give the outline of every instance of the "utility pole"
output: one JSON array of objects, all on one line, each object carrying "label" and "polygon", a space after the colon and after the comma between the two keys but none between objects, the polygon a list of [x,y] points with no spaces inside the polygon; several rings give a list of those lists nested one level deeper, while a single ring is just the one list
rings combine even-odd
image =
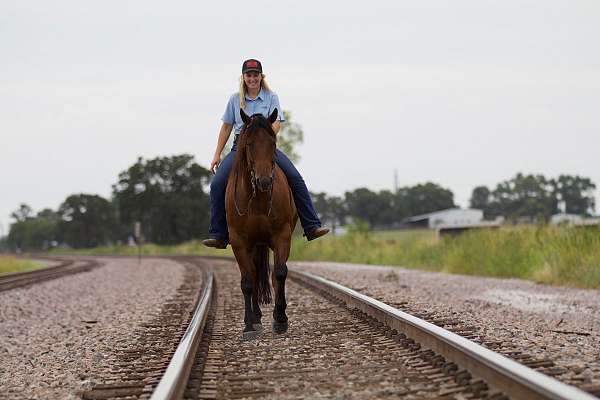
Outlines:
[{"label": "utility pole", "polygon": [[397,193],[399,189],[398,184],[398,173],[397,169],[394,169],[394,193]]},{"label": "utility pole", "polygon": [[134,235],[135,239],[138,249],[138,264],[141,264],[141,248],[142,242],[141,244],[142,239],[141,234],[141,222],[137,221],[134,224]]}]

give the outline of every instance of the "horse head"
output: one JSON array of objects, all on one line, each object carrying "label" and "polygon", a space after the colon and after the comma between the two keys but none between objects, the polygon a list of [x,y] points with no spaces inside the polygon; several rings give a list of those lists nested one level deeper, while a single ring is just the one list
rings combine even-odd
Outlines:
[{"label": "horse head", "polygon": [[240,108],[240,114],[244,124],[243,132],[240,136],[241,141],[240,145],[245,153],[246,160],[251,176],[253,182],[260,191],[265,192],[272,190],[274,177],[275,165],[276,136],[271,125],[277,120],[278,110],[276,109],[266,118],[261,114],[256,114],[249,116]]}]

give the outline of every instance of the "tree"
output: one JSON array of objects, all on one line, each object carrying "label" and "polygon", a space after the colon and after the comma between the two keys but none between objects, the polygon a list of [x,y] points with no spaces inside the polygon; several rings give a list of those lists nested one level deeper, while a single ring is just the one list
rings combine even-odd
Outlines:
[{"label": "tree", "polygon": [[343,200],[341,197],[333,196],[328,196],[325,192],[317,193],[311,193],[311,198],[312,196],[314,206],[317,211],[322,222],[323,223],[331,226],[332,232],[335,233],[337,227],[345,223],[345,219],[347,215],[347,211]]},{"label": "tree", "polygon": [[548,180],[542,175],[524,175],[518,172],[512,179],[499,183],[492,193],[492,201],[491,207],[495,209],[497,213],[503,215],[508,219],[516,220],[525,218],[530,221],[538,219],[547,221],[551,215],[557,212],[558,201],[554,193],[555,182],[552,180]]},{"label": "tree", "polygon": [[32,216],[33,212],[32,208],[28,205],[24,203],[22,203],[19,208],[12,213],[11,212],[11,217],[17,222],[22,222],[26,220]]},{"label": "tree", "polygon": [[332,218],[329,206],[327,195],[325,192],[316,193],[310,192],[311,197],[315,208],[321,220],[324,224],[328,223]]},{"label": "tree", "polygon": [[349,215],[363,220],[367,222],[371,228],[375,227],[381,220],[381,212],[386,206],[382,198],[376,193],[364,187],[353,190],[355,191],[345,193],[345,201]]},{"label": "tree", "polygon": [[345,192],[345,208],[350,216],[366,221],[372,228],[376,226],[383,227],[388,227],[400,222],[408,216],[422,214],[454,207],[453,195],[451,191],[433,183],[428,182],[410,187],[400,188],[395,194],[385,189],[377,193],[365,188],[359,188],[351,192]]},{"label": "tree", "polygon": [[492,202],[491,191],[485,186],[478,186],[473,189],[472,194],[470,200],[470,207],[475,209],[479,209],[483,211],[485,218],[492,218],[496,216],[496,210],[492,206]]},{"label": "tree", "polygon": [[335,233],[337,226],[344,225],[346,221],[346,217],[348,216],[348,211],[343,199],[338,196],[333,196],[328,198],[329,207],[329,211],[331,216],[331,220],[332,232]]},{"label": "tree", "polygon": [[47,249],[52,246],[52,242],[60,242],[62,240],[59,228],[60,217],[56,212],[49,208],[45,208],[37,213],[35,220],[38,228],[36,233],[32,234],[36,243],[42,245],[41,249]]},{"label": "tree", "polygon": [[277,147],[288,156],[291,161],[295,163],[299,161],[300,157],[296,151],[297,145],[303,144],[304,134],[301,125],[292,121],[292,116],[291,111],[283,110],[285,121],[281,124],[281,128],[277,136]]},{"label": "tree", "polygon": [[378,217],[377,224],[380,226],[390,226],[402,219],[403,215],[402,207],[404,203],[401,200],[397,195],[397,193],[393,193],[388,190],[383,190],[378,193],[378,203],[381,208]]},{"label": "tree", "polygon": [[485,186],[478,186],[473,189],[470,201],[470,207],[478,209],[484,209],[488,207],[490,202],[490,197],[491,193],[489,189]]},{"label": "tree", "polygon": [[427,182],[424,184],[419,184],[399,191],[406,197],[406,206],[409,212],[409,215],[418,215],[455,207],[453,199],[453,193],[449,189],[445,189],[435,183]]},{"label": "tree", "polygon": [[175,156],[155,158],[147,161],[140,157],[135,164],[119,174],[119,181],[113,187],[113,196],[118,212],[120,222],[128,227],[132,227],[135,221],[141,222],[143,235],[146,240],[161,244],[173,244],[194,238],[204,236],[208,228],[209,203],[208,186],[211,174],[208,170],[195,163],[191,155],[184,154]]},{"label": "tree", "polygon": [[58,214],[51,209],[49,208],[45,208],[37,213],[37,217],[40,218],[58,219],[59,218]]},{"label": "tree", "polygon": [[17,249],[30,250],[39,250],[48,248],[51,242],[58,239],[58,231],[57,227],[58,221],[56,214],[49,209],[46,209],[38,213],[37,216],[33,216],[33,210],[27,204],[21,204],[19,209],[13,212],[11,215],[15,222],[11,224],[9,234],[6,240],[6,244],[10,247]]},{"label": "tree", "polygon": [[60,216],[59,229],[61,236],[65,243],[74,248],[89,248],[104,245],[110,242],[117,225],[115,210],[109,201],[97,195],[83,194],[76,194],[68,197],[59,207],[58,214]]},{"label": "tree", "polygon": [[558,200],[564,202],[565,209],[563,210],[567,213],[590,216],[595,210],[595,204],[594,193],[596,186],[590,179],[578,176],[560,175],[558,179],[554,183],[554,191]]}]

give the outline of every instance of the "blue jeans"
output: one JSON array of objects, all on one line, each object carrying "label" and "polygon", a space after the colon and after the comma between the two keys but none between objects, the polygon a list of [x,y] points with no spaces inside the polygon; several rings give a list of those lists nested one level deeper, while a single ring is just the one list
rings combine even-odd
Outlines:
[{"label": "blue jeans", "polygon": [[[307,234],[316,228],[321,226],[321,222],[315,210],[307,187],[302,177],[292,163],[284,153],[277,149],[274,159],[283,172],[288,180],[303,230]],[[228,178],[230,172],[233,164],[236,147],[234,143],[232,150],[221,162],[211,183],[210,189],[211,213],[209,233],[209,237],[217,239],[228,240],[228,233],[225,210],[225,195]]]}]

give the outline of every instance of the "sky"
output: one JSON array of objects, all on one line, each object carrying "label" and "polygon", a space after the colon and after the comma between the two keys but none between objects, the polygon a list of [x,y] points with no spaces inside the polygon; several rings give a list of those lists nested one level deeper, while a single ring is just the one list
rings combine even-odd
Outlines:
[{"label": "sky", "polygon": [[561,173],[587,176],[600,186],[600,1],[467,0],[439,1],[270,1],[238,2],[160,1],[2,0],[0,8],[0,235],[8,233],[10,214],[24,201],[36,211],[57,207],[71,193],[93,193],[108,197],[119,173],[138,159],[192,153],[200,165],[208,166],[214,152],[221,117],[229,96],[236,91],[243,59],[259,58],[272,89],[278,93],[282,105],[304,129],[305,137],[298,166],[310,190],[339,195],[363,185],[373,190],[393,189],[395,169],[400,187],[430,181],[454,191],[456,204],[466,207],[475,185],[492,187],[520,172],[556,177]]}]

